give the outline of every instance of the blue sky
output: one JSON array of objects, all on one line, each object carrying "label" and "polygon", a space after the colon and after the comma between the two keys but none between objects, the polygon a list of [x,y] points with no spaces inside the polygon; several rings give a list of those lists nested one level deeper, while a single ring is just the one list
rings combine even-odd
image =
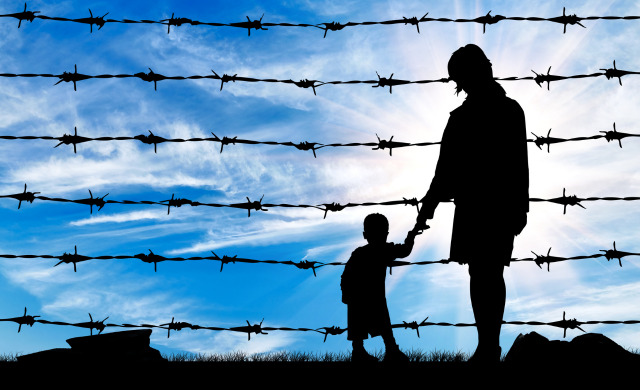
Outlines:
[{"label": "blue sky", "polygon": [[[351,27],[324,35],[320,29],[276,27],[261,31],[186,25],[170,29],[160,25],[108,24],[90,34],[88,25],[36,19],[32,24],[7,18],[0,19],[0,73],[60,73],[74,69],[89,75],[147,72],[148,68],[165,75],[235,74],[259,78],[337,80],[371,80],[376,74],[409,80],[446,78],[446,64],[452,52],[470,42],[484,48],[498,77],[533,75],[532,70],[564,75],[598,72],[600,68],[640,70],[640,55],[632,49],[640,31],[639,21],[583,21],[586,28],[543,22],[502,21],[483,32],[481,24],[421,23],[420,34],[410,25]],[[377,137],[408,142],[439,141],[450,111],[463,102],[450,84],[405,85],[389,90],[362,85],[325,85],[313,91],[285,84],[228,82],[220,92],[219,80],[159,81],[158,90],[138,79],[96,79],[79,82],[77,87],[48,78],[1,78],[0,85],[0,135],[60,135],[74,131],[89,137],[146,135],[148,129],[165,138],[223,136],[269,141],[374,142]],[[393,154],[365,147],[320,149],[317,155],[275,145],[227,145],[221,154],[217,143],[160,144],[156,155],[151,146],[132,141],[83,143],[75,155],[70,146],[43,141],[0,141],[0,195],[21,192],[24,184],[46,196],[77,199],[109,193],[106,199],[161,200],[175,196],[203,202],[240,203],[249,198],[270,203],[312,204],[385,201],[424,196],[438,157],[438,146],[397,149]],[[221,273],[218,262],[160,263],[155,274],[152,265],[136,260],[92,261],[55,267],[56,260],[4,259],[0,261],[0,318],[20,316],[23,310],[51,321],[80,322],[108,317],[111,323],[166,323],[172,319],[205,326],[233,327],[263,321],[265,326],[309,327],[346,326],[346,306],[340,302],[340,267],[324,267],[314,274],[290,266],[262,264],[228,264]],[[0,199],[0,253],[57,255],[74,250],[86,255],[116,255],[154,252],[165,256],[237,255],[244,258],[302,261],[346,261],[353,249],[364,244],[361,222],[368,213],[382,212],[391,222],[389,239],[400,243],[415,221],[415,208],[398,206],[351,208],[324,216],[320,210],[274,208],[248,216],[244,210],[182,206],[167,215],[165,207],[109,204],[91,214],[85,205],[39,201],[18,208],[14,199]],[[581,1],[521,3],[502,1],[404,2],[292,1],[277,2],[80,1],[28,2],[28,8],[49,16],[78,18],[109,13],[107,18],[160,20],[174,16],[214,22],[237,22],[264,16],[263,22],[309,23],[388,20],[416,16],[472,18],[486,14],[551,17],[561,15],[562,7],[577,15],[640,15],[640,4],[618,1]],[[553,264],[550,273],[532,263],[516,263],[506,270],[507,298],[506,320],[559,321],[563,311],[581,321],[640,319],[640,271],[634,258],[623,259],[623,266],[601,259]],[[552,83],[549,91],[530,81],[502,82],[508,94],[524,107],[529,132],[566,138],[599,134],[616,126],[618,131],[636,133],[640,77],[624,76],[622,85],[603,77]],[[564,189],[579,196],[639,196],[637,166],[640,143],[631,137],[619,145],[600,140],[552,145],[550,154],[529,144],[531,197],[559,197]],[[588,202],[583,209],[544,203],[532,204],[527,229],[516,239],[514,257],[531,257],[531,251],[566,256],[589,255],[617,244],[618,249],[638,253],[639,209],[635,202]],[[386,280],[391,321],[473,322],[466,267],[453,264],[397,268]],[[154,329],[151,344],[163,352],[347,351],[350,347],[345,335],[326,338],[316,333],[272,332],[247,339],[246,334],[187,329],[170,335]],[[1,353],[25,353],[66,346],[65,339],[89,334],[84,329],[37,324],[18,333],[14,323],[0,324]],[[428,328],[394,331],[401,348],[473,352],[476,340],[474,328]],[[418,237],[411,262],[447,258],[454,206],[442,205],[437,211],[430,230]],[[605,334],[627,348],[640,348],[640,329],[632,325],[592,326],[583,329]],[[534,330],[552,339],[562,339],[561,328],[504,326],[501,343],[506,351],[518,334]],[[1,1],[0,14],[23,11],[24,3]],[[376,338],[364,344],[372,350],[383,346]],[[474,134],[481,141],[491,137],[490,131]],[[568,330],[567,341],[580,333]]]}]

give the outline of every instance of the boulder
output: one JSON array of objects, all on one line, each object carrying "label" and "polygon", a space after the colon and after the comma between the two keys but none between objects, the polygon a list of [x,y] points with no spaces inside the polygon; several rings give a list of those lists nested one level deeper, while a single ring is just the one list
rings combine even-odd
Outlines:
[{"label": "boulder", "polygon": [[588,333],[575,337],[572,341],[550,340],[535,332],[526,334],[519,334],[505,358],[505,363],[521,365],[574,364],[636,364],[640,363],[640,355],[630,352],[602,334]]},{"label": "boulder", "polygon": [[150,347],[150,336],[152,331],[148,329],[142,329],[102,334],[68,339],[67,342],[71,348],[59,348],[42,351],[17,357],[18,362],[57,363],[59,364],[73,362],[79,363],[100,362],[104,363],[125,362],[159,362],[166,361],[156,349]]}]

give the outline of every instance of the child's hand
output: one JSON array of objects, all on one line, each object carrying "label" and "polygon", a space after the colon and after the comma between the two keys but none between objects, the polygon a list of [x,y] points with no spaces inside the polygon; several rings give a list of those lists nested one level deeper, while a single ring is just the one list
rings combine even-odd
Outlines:
[{"label": "child's hand", "polygon": [[416,225],[413,229],[408,232],[407,236],[407,240],[412,240],[418,235],[422,234],[422,230],[428,229],[430,227],[426,225],[422,226],[424,227],[419,227]]},{"label": "child's hand", "polygon": [[416,224],[413,229],[409,232],[409,234],[413,234],[414,237],[422,233],[422,231],[426,230],[430,228],[430,226],[426,225],[426,221],[425,220],[422,224],[416,223]]}]

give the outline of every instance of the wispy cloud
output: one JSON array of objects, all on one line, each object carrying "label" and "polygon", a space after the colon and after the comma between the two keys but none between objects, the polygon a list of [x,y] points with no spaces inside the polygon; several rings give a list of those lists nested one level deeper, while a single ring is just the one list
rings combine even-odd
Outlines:
[{"label": "wispy cloud", "polygon": [[94,224],[107,223],[113,222],[118,223],[128,222],[152,219],[152,220],[159,219],[167,219],[166,214],[161,212],[141,211],[135,212],[96,216],[85,219],[70,222],[71,225],[76,226],[82,226]]}]

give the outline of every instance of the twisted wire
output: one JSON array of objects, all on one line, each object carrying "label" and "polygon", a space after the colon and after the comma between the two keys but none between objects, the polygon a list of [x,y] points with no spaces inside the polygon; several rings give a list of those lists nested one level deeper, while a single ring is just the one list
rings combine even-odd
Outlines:
[{"label": "twisted wire", "polygon": [[[162,143],[211,142],[220,143],[220,154],[227,145],[245,144],[254,145],[271,145],[292,147],[302,151],[312,151],[314,156],[317,157],[316,151],[328,147],[357,147],[361,146],[370,147],[374,150],[389,150],[390,157],[394,148],[417,147],[440,145],[442,142],[405,142],[393,141],[394,136],[387,140],[381,138],[376,134],[377,142],[324,143],[304,141],[296,143],[291,141],[263,141],[224,136],[221,138],[212,132],[213,137],[173,138],[165,138],[154,134],[148,129],[149,135],[143,134],[132,136],[116,136],[88,137],[78,135],[76,126],[73,134],[64,134],[58,137],[50,136],[22,136],[0,135],[0,139],[7,140],[49,140],[58,141],[54,149],[63,144],[68,145],[73,145],[74,153],[77,153],[77,144],[95,141],[99,142],[114,141],[127,141],[132,140],[139,141],[145,144],[154,146],[154,152],[157,153],[157,145]],[[551,128],[545,136],[538,136],[533,132],[535,139],[527,139],[527,143],[534,143],[541,151],[545,144],[550,153],[550,145],[558,143],[594,140],[605,138],[607,142],[616,141],[622,149],[622,139],[630,137],[640,137],[640,134],[618,132],[614,121],[612,130],[600,131],[601,134],[569,138],[550,137]]]},{"label": "twisted wire", "polygon": [[[89,312],[90,321],[73,323],[61,321],[51,321],[44,319],[35,319],[41,316],[28,315],[26,306],[23,316],[0,319],[5,322],[14,322],[19,324],[19,333],[23,324],[32,326],[36,323],[48,325],[67,326],[89,329],[92,336],[93,330],[97,330],[99,334],[107,328],[146,328],[167,330],[167,338],[169,338],[172,331],[179,331],[183,329],[200,330],[225,331],[244,333],[251,339],[251,334],[268,334],[267,331],[280,331],[313,332],[323,334],[325,342],[328,335],[340,335],[349,329],[335,326],[311,328],[303,327],[299,328],[289,327],[271,327],[263,326],[264,319],[259,323],[251,324],[247,319],[246,326],[227,327],[209,326],[203,326],[186,322],[176,322],[173,316],[171,322],[160,324],[127,324],[105,323],[109,316],[100,321],[94,321]],[[639,320],[629,320],[619,321],[615,320],[593,321],[579,321],[575,319],[567,320],[563,311],[563,320],[549,322],[533,321],[503,321],[504,325],[509,325],[551,326],[563,329],[565,338],[567,329],[578,329],[584,332],[580,325],[607,324],[623,324],[627,325],[640,324]],[[392,324],[391,328],[415,329],[419,338],[419,328],[429,326],[460,327],[475,327],[476,323],[427,322],[428,317],[419,323],[415,321]]]},{"label": "twisted wire", "polygon": [[[276,204],[262,202],[264,195],[259,200],[251,201],[248,196],[246,202],[230,204],[214,203],[205,203],[182,198],[174,198],[175,194],[169,199],[157,201],[145,200],[134,201],[130,200],[104,200],[109,193],[101,197],[94,197],[89,188],[90,198],[76,199],[71,199],[38,195],[40,192],[27,191],[27,184],[25,183],[24,191],[20,193],[4,195],[0,195],[0,198],[12,198],[19,201],[18,208],[19,210],[23,201],[31,203],[36,199],[53,202],[70,203],[89,205],[91,215],[95,206],[99,212],[106,204],[147,205],[159,205],[167,207],[167,214],[170,214],[171,207],[181,207],[186,204],[193,207],[202,206],[218,208],[233,208],[247,210],[249,218],[252,211],[269,211],[264,207],[299,208],[313,208],[323,211],[325,219],[328,212],[338,212],[347,208],[358,207],[403,205],[415,206],[418,212],[420,202],[415,198],[389,201],[353,203],[342,204],[334,202],[313,205],[307,204],[290,204],[286,203]],[[566,189],[562,189],[564,194],[560,197],[546,199],[540,198],[529,198],[529,202],[548,202],[563,205],[565,215],[567,206],[578,206],[585,209],[581,202],[606,201],[635,201],[640,200],[638,196],[620,197],[593,197],[581,198],[574,195],[566,196]],[[504,202],[505,198],[501,197],[495,201]],[[452,202],[452,200],[444,200],[441,202]]]},{"label": "twisted wire", "polygon": [[[213,70],[211,75],[173,76],[166,76],[155,72],[149,67],[149,73],[140,72],[132,74],[111,74],[89,75],[78,73],[76,64],[73,72],[63,72],[62,74],[42,73],[0,73],[0,77],[13,78],[55,78],[60,79],[54,85],[64,82],[73,84],[75,92],[78,82],[90,79],[109,79],[138,78],[147,82],[153,82],[156,91],[158,81],[171,80],[192,80],[205,79],[220,80],[220,91],[226,83],[232,82],[265,83],[276,83],[291,84],[301,88],[311,88],[316,95],[316,88],[326,85],[337,85],[372,84],[373,88],[382,87],[388,87],[391,94],[394,86],[412,84],[448,83],[451,78],[445,78],[421,80],[405,80],[393,78],[394,73],[389,77],[381,77],[378,73],[376,80],[324,81],[305,79],[296,81],[292,79],[258,78],[224,74],[220,76]],[[552,82],[565,80],[591,78],[604,76],[608,79],[617,78],[620,84],[623,76],[640,74],[640,72],[617,69],[614,59],[612,68],[601,68],[602,72],[566,76],[550,74],[551,66],[546,73],[538,73],[532,70],[535,76],[493,77],[498,81],[510,81],[533,80],[540,88],[546,82],[548,91]]]},{"label": "twisted wire", "polygon": [[[54,267],[64,263],[73,265],[75,272],[78,263],[90,260],[108,260],[137,259],[155,266],[153,271],[157,272],[157,264],[166,261],[174,262],[195,261],[213,261],[220,262],[220,272],[224,270],[224,265],[233,263],[258,264],[272,264],[293,266],[301,270],[311,270],[316,277],[316,270],[328,266],[345,266],[346,262],[337,261],[327,262],[308,260],[295,261],[289,260],[263,260],[224,255],[221,257],[212,251],[212,256],[172,257],[168,257],[156,254],[150,249],[148,254],[142,253],[131,255],[82,255],[77,253],[77,246],[74,246],[74,253],[65,252],[61,255],[41,255],[27,254],[23,255],[9,254],[0,254],[0,258],[13,259],[55,259],[59,261]],[[546,255],[539,255],[532,251],[535,257],[510,259],[508,263],[525,262],[533,262],[542,270],[542,265],[547,264],[547,270],[550,271],[550,264],[558,262],[604,258],[608,261],[617,259],[621,268],[623,258],[629,256],[640,256],[640,253],[622,251],[617,250],[615,240],[612,249],[599,250],[601,253],[568,257],[550,256],[551,249],[550,247]],[[461,265],[466,263],[463,259],[445,259],[413,262],[403,261],[394,261],[389,265],[390,275],[395,267],[422,265],[445,264],[456,263]]]},{"label": "twisted wire", "polygon": [[565,6],[561,16],[551,17],[546,18],[533,16],[522,17],[514,16],[491,15],[491,10],[485,15],[474,18],[436,18],[428,17],[428,12],[420,18],[416,16],[407,18],[376,21],[353,22],[341,23],[336,21],[320,23],[263,22],[264,13],[259,19],[252,20],[246,15],[246,21],[226,23],[216,22],[204,22],[185,17],[176,17],[174,12],[169,19],[154,20],[144,19],[139,20],[129,19],[105,19],[109,12],[101,16],[95,16],[89,8],[89,17],[71,18],[44,15],[37,11],[29,11],[26,2],[23,11],[0,15],[1,17],[18,19],[18,29],[24,21],[32,22],[36,19],[76,23],[89,25],[92,34],[94,24],[100,31],[105,24],[117,23],[122,24],[156,24],[167,26],[167,34],[171,33],[171,26],[178,27],[183,25],[221,27],[230,27],[246,29],[249,37],[251,36],[251,30],[270,30],[266,27],[289,27],[316,28],[324,31],[324,39],[329,31],[340,31],[348,27],[383,25],[394,25],[398,24],[415,26],[418,33],[420,33],[420,24],[432,22],[459,23],[473,23],[482,24],[484,34],[487,25],[494,25],[503,20],[520,21],[549,22],[563,25],[563,33],[566,33],[566,25],[576,25],[586,28],[581,22],[587,20],[638,20],[640,16],[595,16],[581,17],[574,14],[567,15]]}]

